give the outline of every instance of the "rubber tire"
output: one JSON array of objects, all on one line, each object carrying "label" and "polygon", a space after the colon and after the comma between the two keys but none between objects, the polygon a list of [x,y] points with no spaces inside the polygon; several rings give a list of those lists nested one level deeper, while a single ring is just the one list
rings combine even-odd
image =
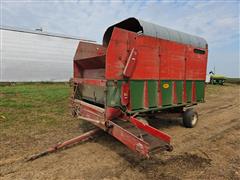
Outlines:
[{"label": "rubber tire", "polygon": [[[187,109],[183,114],[183,125],[187,128],[191,128],[195,127],[198,121],[198,113],[192,109]],[[193,118],[195,117],[196,119]]]}]

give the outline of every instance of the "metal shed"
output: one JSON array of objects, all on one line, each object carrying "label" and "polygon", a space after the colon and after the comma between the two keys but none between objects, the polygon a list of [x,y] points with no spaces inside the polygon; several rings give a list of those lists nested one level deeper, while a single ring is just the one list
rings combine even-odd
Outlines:
[{"label": "metal shed", "polygon": [[2,82],[15,81],[13,82],[30,81],[64,81],[69,80],[72,75],[72,64],[71,60],[73,57],[79,41],[94,42],[94,41],[87,40],[77,37],[45,32],[28,30],[19,28],[7,27],[0,27],[0,31],[1,47],[0,52],[1,56],[0,63],[0,81]]}]

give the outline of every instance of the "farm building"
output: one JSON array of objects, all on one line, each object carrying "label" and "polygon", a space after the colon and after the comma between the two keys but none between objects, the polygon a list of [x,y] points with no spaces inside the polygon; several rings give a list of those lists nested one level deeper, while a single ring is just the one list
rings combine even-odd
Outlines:
[{"label": "farm building", "polygon": [[50,33],[39,31],[31,31],[23,29],[8,27],[0,27],[0,31],[1,47],[0,52],[1,56],[0,63],[0,81],[3,82],[41,81],[64,81],[69,80],[72,76],[72,60],[79,41],[95,42],[93,41],[86,40],[76,37],[68,36],[57,34]]}]

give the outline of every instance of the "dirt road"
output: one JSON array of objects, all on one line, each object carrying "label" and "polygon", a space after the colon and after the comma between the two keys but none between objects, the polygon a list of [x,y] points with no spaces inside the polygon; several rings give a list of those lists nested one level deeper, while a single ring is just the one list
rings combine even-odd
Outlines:
[{"label": "dirt road", "polygon": [[50,145],[55,144],[59,138],[60,141],[80,134],[88,126],[85,122],[80,122],[80,128],[74,127],[78,122],[63,126],[61,130],[50,130],[37,138],[30,135],[26,136],[13,137],[6,135],[1,140],[2,155],[0,165],[0,178],[3,179],[139,179],[240,179],[240,86],[228,84],[224,86],[208,86],[206,93],[206,103],[200,104],[197,108],[200,115],[200,119],[198,124],[194,129],[189,129],[182,127],[180,122],[175,120],[159,121],[157,127],[172,136],[172,144],[174,148],[174,152],[163,152],[155,155],[150,159],[143,159],[134,154],[118,141],[108,135],[103,133],[95,139],[47,156],[28,163],[24,162],[23,157],[44,149]]}]

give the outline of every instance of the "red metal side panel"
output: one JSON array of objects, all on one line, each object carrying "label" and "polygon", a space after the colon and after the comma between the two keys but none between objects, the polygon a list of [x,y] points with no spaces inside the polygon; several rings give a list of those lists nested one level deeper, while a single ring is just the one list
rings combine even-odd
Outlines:
[{"label": "red metal side panel", "polygon": [[159,55],[158,40],[155,38],[144,36],[138,36],[136,39],[136,44],[135,44],[138,54],[135,71],[134,71],[132,76],[131,79],[146,80],[158,80],[159,78]]},{"label": "red metal side panel", "polygon": [[160,42],[160,72],[159,76],[161,80],[180,80],[184,79],[184,75],[185,73],[184,69],[185,65],[185,59],[184,61],[185,55],[185,45],[180,44],[173,42],[165,40],[159,40]]},{"label": "red metal side panel", "polygon": [[[89,73],[84,70],[89,69],[95,69],[99,68],[104,69],[105,67],[105,60],[106,48],[101,45],[91,43],[81,42],[78,45],[74,58],[74,77],[77,78],[82,78],[86,77],[90,78],[101,78],[102,76],[104,77],[102,73],[101,74],[100,73],[101,77],[98,76],[98,73],[95,73],[95,75],[89,76],[88,77]],[[104,74],[106,73],[103,70]]]},{"label": "red metal side panel", "polygon": [[187,56],[186,67],[186,80],[205,80],[206,76],[207,57],[207,52],[204,54],[198,54],[194,53],[194,48],[189,46],[187,49],[186,56]]},{"label": "red metal side panel", "polygon": [[108,123],[113,126],[108,132],[110,134],[123,143],[130,149],[143,155],[147,157],[149,157],[149,150],[150,148],[148,143],[141,139],[142,138],[137,137],[125,129],[120,126],[116,124],[111,121]]},{"label": "red metal side panel", "polygon": [[92,58],[97,56],[101,56],[105,55],[106,48],[101,45],[97,44],[90,43],[84,42],[79,42],[74,58],[74,60],[78,60],[88,58]]},{"label": "red metal side panel", "polygon": [[77,65],[78,64],[74,62],[73,65],[73,77],[76,78],[80,78],[82,75],[82,73],[81,70],[82,72],[81,68]]},{"label": "red metal side panel", "polygon": [[137,127],[141,129],[142,129],[147,132],[153,136],[158,138],[167,143],[170,143],[171,138],[168,134],[164,133],[163,132],[156,129],[155,128],[141,122],[137,119],[133,117],[129,117],[131,118],[129,119],[132,124],[133,124]]},{"label": "red metal side panel", "polygon": [[137,52],[134,48],[131,50],[131,52],[125,65],[125,67],[123,71],[123,75],[128,78],[132,76],[132,74],[134,71],[136,66]]},{"label": "red metal side panel", "polygon": [[132,32],[118,28],[114,28],[110,42],[108,46],[106,58],[106,79],[111,80],[118,80],[123,79],[123,71],[126,65],[127,65],[127,61],[133,48],[137,51],[137,56],[134,69],[129,79],[136,80],[184,80],[186,77],[186,80],[204,80],[206,75],[207,56],[207,52],[203,55],[194,53],[194,48],[190,46],[170,41],[152,37],[141,35],[137,35],[137,33]]},{"label": "red metal side panel", "polygon": [[107,49],[106,60],[106,79],[109,80],[118,80],[123,79],[123,71],[127,60],[130,53],[129,43],[128,38],[130,34],[134,35],[135,33],[124,30],[123,30],[116,28],[113,31],[110,42]]},{"label": "red metal side panel", "polygon": [[157,45],[158,41],[154,38],[143,36],[139,36],[135,33],[120,29],[115,28],[112,35],[111,40],[108,46],[106,60],[106,79],[110,80],[114,79],[118,80],[123,78],[122,74],[128,58],[132,49],[135,48],[138,54],[136,60],[136,66],[130,78],[131,79],[141,80],[146,79],[152,79],[159,80],[159,50]]}]

